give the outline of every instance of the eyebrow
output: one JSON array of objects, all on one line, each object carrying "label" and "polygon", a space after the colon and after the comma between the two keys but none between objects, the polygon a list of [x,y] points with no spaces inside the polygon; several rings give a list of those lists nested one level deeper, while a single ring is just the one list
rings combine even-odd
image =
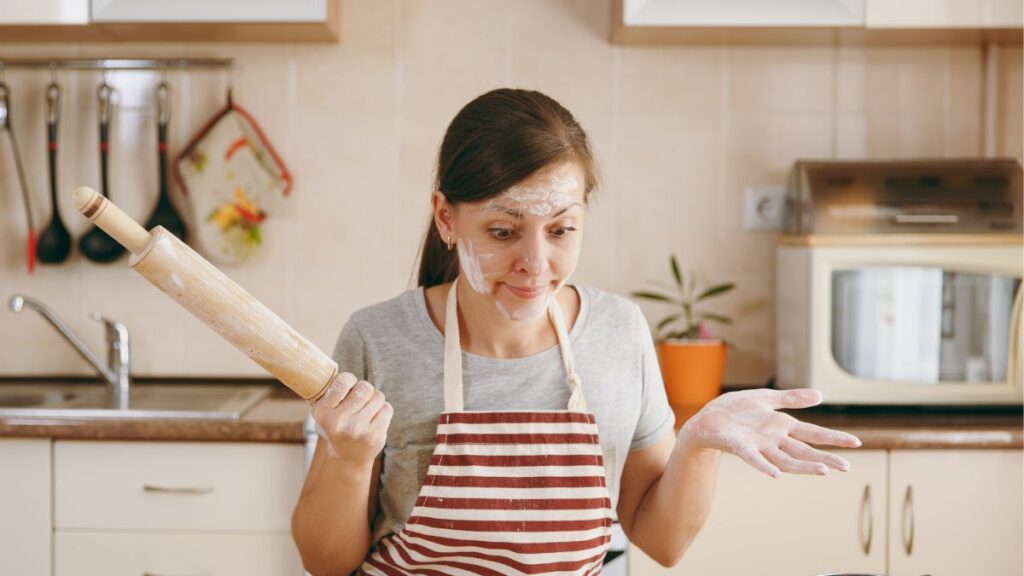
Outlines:
[{"label": "eyebrow", "polygon": [[[498,211],[507,213],[514,217],[518,218],[522,216],[521,212],[513,209],[499,206],[494,206],[488,209],[490,211]],[[579,202],[575,202],[551,216],[551,218],[556,218],[576,206],[582,206],[583,204]]]}]

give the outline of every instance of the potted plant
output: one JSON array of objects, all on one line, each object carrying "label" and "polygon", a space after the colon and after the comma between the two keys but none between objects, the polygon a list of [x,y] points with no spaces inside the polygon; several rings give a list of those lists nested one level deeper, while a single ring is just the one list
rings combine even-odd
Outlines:
[{"label": "potted plant", "polygon": [[684,418],[679,412],[694,411],[721,393],[721,382],[726,359],[728,342],[712,334],[705,323],[731,324],[731,318],[705,310],[702,305],[709,299],[728,293],[736,287],[732,282],[719,283],[698,290],[696,275],[691,272],[686,278],[681,271],[676,257],[673,253],[670,258],[674,294],[651,291],[632,291],[632,297],[670,304],[675,309],[659,321],[655,329],[658,356],[669,401],[676,411],[678,426]]}]

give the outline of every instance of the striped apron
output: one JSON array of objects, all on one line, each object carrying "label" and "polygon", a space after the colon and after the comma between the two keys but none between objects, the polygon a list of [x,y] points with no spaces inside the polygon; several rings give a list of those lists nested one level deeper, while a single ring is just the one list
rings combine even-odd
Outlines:
[{"label": "striped apron", "polygon": [[579,377],[576,375],[562,311],[553,297],[547,313],[555,328],[571,392],[568,410],[545,411],[469,412],[463,410],[461,350],[456,309],[456,281],[449,292],[446,316],[444,371],[445,412],[440,416],[433,456],[415,505],[402,530],[381,539],[360,568],[360,574],[376,576],[424,575],[428,576],[467,575],[598,575],[611,538],[612,512],[595,417],[587,411]]}]

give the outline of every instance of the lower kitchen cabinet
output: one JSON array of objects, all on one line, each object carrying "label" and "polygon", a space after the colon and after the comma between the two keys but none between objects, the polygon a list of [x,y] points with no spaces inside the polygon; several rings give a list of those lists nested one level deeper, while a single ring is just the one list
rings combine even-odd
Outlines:
[{"label": "lower kitchen cabinet", "polygon": [[842,572],[883,573],[885,565],[885,514],[886,450],[847,451],[835,450],[852,463],[848,473],[832,471],[826,476],[785,475],[778,479],[767,477],[733,455],[724,453],[721,457],[714,505],[707,521],[681,562],[672,568],[664,568],[635,547],[629,549],[629,575],[650,576],[666,574],[711,576],[745,574],[790,576]]},{"label": "lower kitchen cabinet", "polygon": [[55,576],[199,576],[299,576],[304,572],[290,534],[163,533],[131,532],[79,532],[57,531],[55,541]]},{"label": "lower kitchen cabinet", "polygon": [[26,576],[51,576],[51,441],[47,439],[27,438],[0,438],[0,574]]},{"label": "lower kitchen cabinet", "polygon": [[890,512],[889,573],[894,576],[983,574],[987,576],[1020,576],[1024,571],[1024,452],[1011,450],[900,450],[891,452],[889,507]]},{"label": "lower kitchen cabinet", "polygon": [[1024,493],[1024,452],[1017,450],[835,450],[853,464],[849,473],[831,471],[827,477],[785,475],[779,480],[768,479],[731,454],[722,456],[714,505],[709,519],[680,564],[671,568],[661,567],[636,547],[629,547],[629,576],[652,576],[666,574],[732,575],[741,573],[784,576],[851,572],[899,576],[984,574],[988,576],[1018,576],[1024,573]]},{"label": "lower kitchen cabinet", "polygon": [[246,443],[86,441],[62,440],[54,441],[53,462],[54,576],[90,575],[129,576],[152,575],[303,575],[300,557],[290,535],[290,516],[305,477],[304,448],[299,444]]}]

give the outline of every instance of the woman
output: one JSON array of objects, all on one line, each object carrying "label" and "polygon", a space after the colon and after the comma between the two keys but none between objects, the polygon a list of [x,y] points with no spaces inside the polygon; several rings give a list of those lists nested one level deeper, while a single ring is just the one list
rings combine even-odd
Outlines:
[{"label": "woman", "polygon": [[433,219],[422,250],[418,289],[355,313],[341,332],[334,355],[343,372],[311,409],[324,441],[319,442],[293,517],[293,533],[305,566],[313,574],[560,574],[597,574],[607,547],[613,513],[632,542],[665,566],[677,563],[705,521],[712,500],[718,456],[727,450],[773,478],[781,473],[826,474],[828,467],[848,471],[848,462],[805,443],[855,447],[861,442],[852,435],[803,423],[775,409],[809,407],[822,401],[816,390],[749,390],[725,394],[708,403],[675,434],[649,329],[637,304],[603,291],[568,284],[579,257],[588,201],[597,181],[590,147],[584,131],[565,108],[539,92],[500,88],[468,103],[451,122],[441,146],[432,201]]}]

